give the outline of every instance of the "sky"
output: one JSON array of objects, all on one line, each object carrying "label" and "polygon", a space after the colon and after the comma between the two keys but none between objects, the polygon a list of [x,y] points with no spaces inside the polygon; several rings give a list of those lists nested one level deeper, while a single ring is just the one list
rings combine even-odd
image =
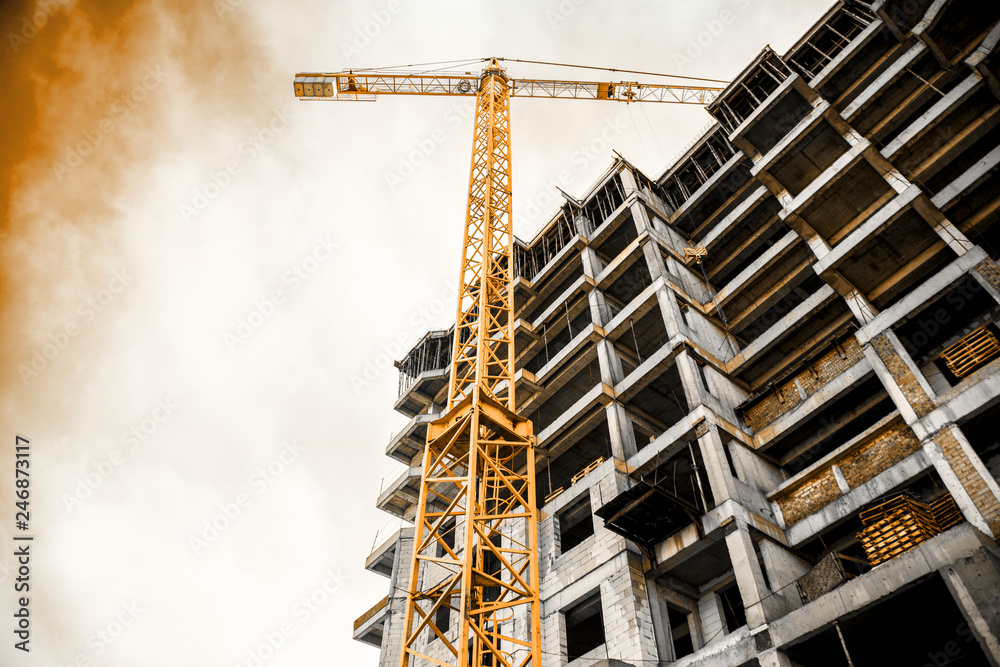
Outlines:
[{"label": "sky", "polygon": [[[473,101],[463,97],[385,97],[374,103],[300,102],[292,94],[295,73],[499,56],[731,80],[767,43],[782,53],[830,7],[829,0],[567,1],[462,2],[271,0],[5,0],[0,6],[0,212],[0,417],[5,442],[0,452],[0,609],[10,627],[21,596],[29,596],[30,653],[17,650],[10,630],[0,645],[0,666],[376,666],[379,651],[351,639],[353,621],[387,594],[389,580],[364,570],[364,558],[401,523],[373,506],[380,488],[402,470],[383,450],[407,418],[392,411],[399,377],[391,364],[428,330],[454,323],[456,283],[471,152]],[[650,176],[660,175],[711,119],[701,107],[517,98],[511,102],[515,234],[527,240],[558,210],[557,187],[582,197],[619,152]],[[509,62],[510,76],[619,81],[623,75]],[[18,529],[15,466],[16,436],[28,439],[28,526]],[[30,544],[29,592],[18,593],[16,549]]]}]

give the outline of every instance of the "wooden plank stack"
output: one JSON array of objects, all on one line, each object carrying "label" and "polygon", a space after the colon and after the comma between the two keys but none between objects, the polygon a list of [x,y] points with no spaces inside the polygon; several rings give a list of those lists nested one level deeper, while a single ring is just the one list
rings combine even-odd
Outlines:
[{"label": "wooden plank stack", "polygon": [[901,494],[861,513],[860,517],[864,526],[858,535],[870,562],[874,566],[891,559],[915,547],[926,540],[963,521],[961,513],[950,494],[930,504],[925,503],[907,494]]}]

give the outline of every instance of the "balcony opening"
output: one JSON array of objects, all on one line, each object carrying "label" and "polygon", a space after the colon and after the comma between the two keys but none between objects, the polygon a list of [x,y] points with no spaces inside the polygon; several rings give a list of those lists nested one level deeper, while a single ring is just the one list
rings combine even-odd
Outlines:
[{"label": "balcony opening", "polygon": [[904,324],[895,328],[895,333],[914,362],[923,373],[935,391],[942,392],[959,383],[965,377],[994,359],[1000,351],[997,344],[1000,339],[1000,332],[994,322],[1000,312],[1000,306],[973,276],[967,275],[963,281],[920,311]]},{"label": "balcony opening", "polygon": [[746,138],[761,155],[765,155],[785,137],[796,125],[813,111],[813,107],[803,95],[796,90],[790,89],[773,107],[766,115],[767,122],[756,123],[746,132]]},{"label": "balcony opening", "polygon": [[769,47],[766,47],[746,74],[725,98],[721,97],[707,107],[710,113],[731,133],[758,109],[792,72],[780,56]]},{"label": "balcony opening", "polygon": [[566,553],[594,534],[594,524],[589,490],[578,499],[558,513],[557,518],[560,536],[560,553]]},{"label": "balcony opening", "polygon": [[824,456],[866,430],[894,411],[895,405],[877,376],[871,375],[856,387],[797,425],[766,451],[776,459],[790,476],[796,474]]},{"label": "balcony opening", "polygon": [[734,581],[718,592],[727,628],[729,633],[734,631],[747,624],[745,610],[737,583]]},{"label": "balcony opening", "polygon": [[689,619],[690,614],[686,611],[667,602],[667,613],[674,656],[674,660],[678,659],[691,654],[695,651],[691,633]]},{"label": "balcony opening", "polygon": [[798,284],[790,289],[786,295],[768,309],[752,318],[745,327],[738,332],[738,338],[744,347],[756,340],[795,308],[819,291],[826,283],[818,275],[806,273]]},{"label": "balcony opening", "polygon": [[570,607],[563,611],[566,629],[567,659],[571,661],[581,657],[605,643],[605,634],[601,604],[600,590],[598,588]]},{"label": "balcony opening", "polygon": [[577,233],[574,223],[564,212],[560,212],[550,225],[530,247],[519,244],[514,245],[514,278],[522,277],[530,281],[569,243],[574,239]]},{"label": "balcony opening", "polygon": [[401,397],[419,377],[424,372],[443,369],[448,367],[451,361],[454,330],[437,330],[428,332],[407,354],[403,359],[395,363],[399,371],[399,376],[397,398]]},{"label": "balcony opening", "polygon": [[640,253],[629,268],[611,284],[605,292],[605,297],[618,306],[616,313],[627,307],[630,302],[652,283],[651,275],[646,264],[645,257]]},{"label": "balcony opening", "polygon": [[[600,366],[593,343],[589,343],[567,363],[566,369],[573,363],[583,363],[583,367],[564,381],[560,378],[555,378],[553,382],[562,383],[561,387],[539,404],[531,406],[529,415],[533,420],[536,433],[540,433],[562,416],[577,402],[601,382]],[[569,374],[572,370],[566,370],[564,374]]]},{"label": "balcony opening", "polygon": [[775,161],[771,171],[775,177],[788,191],[793,196],[797,196],[849,149],[850,145],[837,129],[826,120],[820,120],[815,126],[797,140],[795,148]]},{"label": "balcony opening", "polygon": [[[789,231],[785,224],[771,224],[762,234],[752,241],[725,265],[719,266],[713,274],[709,273],[710,279],[716,291],[721,289],[744,270],[760,258],[763,253],[778,242]],[[777,204],[772,204],[769,199],[768,209],[777,208]],[[736,237],[742,239],[744,233]]]},{"label": "balcony opening", "polygon": [[552,314],[548,320],[539,327],[538,333],[542,343],[535,355],[524,364],[524,368],[533,373],[537,373],[555,357],[578,335],[592,323],[591,311],[589,305],[589,297],[585,294],[580,294],[566,302],[563,308]]},{"label": "balcony opening", "polygon": [[597,229],[605,222],[612,213],[625,202],[625,195],[620,175],[615,174],[602,189],[597,192],[583,207],[583,215],[588,221],[591,229]]},{"label": "balcony opening", "polygon": [[[568,276],[555,287],[551,291],[545,298],[522,311],[520,317],[526,320],[533,320],[538,316],[545,312],[550,306],[562,298],[568,298],[566,292],[572,284],[580,279],[584,275],[582,261],[577,253],[577,256],[568,260],[574,265]],[[540,290],[543,287],[539,285]],[[559,271],[560,274],[565,272]]]},{"label": "balcony opening", "polygon": [[[865,512],[876,508],[895,496],[903,495],[925,505],[943,507],[950,497],[940,476],[932,468],[911,480],[854,511],[812,536],[796,550],[797,555],[808,561],[816,564],[816,569],[820,568],[824,560],[833,557],[838,561],[839,577],[831,576],[829,571],[822,575],[822,589],[817,589],[817,581],[809,581],[805,577],[798,579],[798,588],[803,600],[807,602],[853,578],[871,571],[873,564],[861,538],[866,525],[861,518]],[[901,524],[913,546],[917,545],[915,534],[906,524]],[[894,538],[884,533],[881,537],[888,542]]]},{"label": "balcony opening", "polygon": [[595,252],[602,263],[602,268],[607,266],[612,263],[629,244],[637,238],[638,234],[635,223],[631,216],[624,216],[619,224],[617,229],[609,235],[601,244],[594,247]]},{"label": "balcony opening", "polygon": [[602,462],[612,457],[609,431],[606,418],[601,410],[600,421],[565,449],[559,443],[555,443],[558,453],[550,460],[538,466],[536,470],[536,491],[539,508],[568,490]]},{"label": "balcony opening", "polygon": [[669,339],[660,309],[655,305],[643,316],[636,318],[630,318],[628,325],[613,342],[618,356],[622,363],[626,376],[656,353]]},{"label": "balcony opening", "polygon": [[623,402],[631,420],[637,424],[653,438],[657,437],[683,418],[688,412],[688,402],[679,373],[675,364],[671,364],[631,397]]},{"label": "balcony opening", "polygon": [[869,8],[858,2],[839,7],[836,12],[802,41],[788,58],[788,63],[803,73],[807,80],[812,79],[861,33],[876,18]]},{"label": "balcony opening", "polygon": [[995,480],[1000,481],[1000,441],[997,437],[997,425],[1000,421],[1000,405],[995,405],[960,425],[961,430],[966,436],[974,450]]},{"label": "balcony opening", "polygon": [[[843,644],[836,628],[830,625],[805,641],[787,648],[787,655],[798,663],[812,667],[840,667],[846,664],[845,645],[853,660],[873,665],[990,665],[969,626],[940,575],[935,573],[911,587],[900,587],[896,593],[852,615],[839,619],[839,628],[843,638]],[[908,638],[920,638],[914,642]]]}]

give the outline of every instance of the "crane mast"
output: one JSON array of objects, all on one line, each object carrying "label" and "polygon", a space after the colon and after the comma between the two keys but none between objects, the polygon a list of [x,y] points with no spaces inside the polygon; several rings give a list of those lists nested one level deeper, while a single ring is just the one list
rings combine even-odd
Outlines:
[{"label": "crane mast", "polygon": [[[415,524],[400,666],[435,665],[462,667],[541,667],[540,607],[538,557],[538,512],[535,490],[535,440],[531,421],[516,414],[514,365],[513,296],[510,288],[513,250],[510,115],[511,96],[706,104],[719,92],[719,88],[621,83],[511,79],[495,57],[478,76],[398,73],[343,72],[334,74],[298,74],[294,81],[295,95],[302,99],[373,100],[382,95],[476,95],[474,136],[446,414],[429,424]],[[458,635],[448,633],[453,614],[458,618]]]}]

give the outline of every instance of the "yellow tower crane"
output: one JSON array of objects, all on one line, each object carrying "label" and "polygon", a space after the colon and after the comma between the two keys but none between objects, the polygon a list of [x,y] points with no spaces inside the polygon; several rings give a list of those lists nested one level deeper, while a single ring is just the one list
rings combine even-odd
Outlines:
[{"label": "yellow tower crane", "polygon": [[[512,97],[559,98],[707,105],[722,89],[715,87],[509,78],[499,58],[490,58],[480,74],[415,73],[395,70],[364,70],[295,75],[294,94],[304,100],[374,100],[381,95],[476,96],[474,139],[447,408],[445,415],[428,425],[414,535],[400,663],[401,667],[432,665],[464,667],[541,667],[537,510],[535,491],[535,441],[531,421],[515,414],[513,299],[511,290],[512,248],[510,101]],[[457,642],[449,640],[447,622],[453,611],[459,620]],[[426,647],[417,639],[425,632],[439,640]]]}]

